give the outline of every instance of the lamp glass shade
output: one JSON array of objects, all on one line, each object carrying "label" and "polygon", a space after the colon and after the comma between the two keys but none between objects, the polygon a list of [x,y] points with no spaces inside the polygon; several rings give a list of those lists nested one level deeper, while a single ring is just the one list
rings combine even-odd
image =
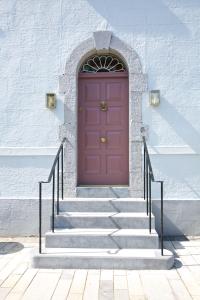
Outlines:
[{"label": "lamp glass shade", "polygon": [[158,90],[153,90],[151,91],[150,92],[149,99],[150,105],[155,106],[159,106],[160,102],[160,91]]},{"label": "lamp glass shade", "polygon": [[46,107],[50,109],[55,109],[56,107],[56,97],[55,93],[47,93],[46,96]]}]

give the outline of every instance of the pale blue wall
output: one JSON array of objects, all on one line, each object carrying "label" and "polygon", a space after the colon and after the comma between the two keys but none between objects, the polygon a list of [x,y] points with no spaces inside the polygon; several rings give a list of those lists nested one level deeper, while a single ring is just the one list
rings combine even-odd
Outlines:
[{"label": "pale blue wall", "polygon": [[[162,153],[152,155],[153,164],[156,175],[166,180],[165,190],[167,198],[199,198],[200,132],[200,70],[199,66],[200,56],[200,2],[196,0],[127,0],[123,1],[119,0],[42,0],[38,1],[26,0],[0,0],[0,7],[0,116],[0,167],[1,171],[0,192],[1,197],[27,196],[32,197],[37,196],[37,180],[46,178],[52,159],[44,155],[39,155],[22,157],[9,157],[1,156],[10,147],[36,147],[39,152],[41,147],[51,147],[56,148],[59,143],[59,125],[63,123],[63,98],[58,95],[58,107],[53,113],[45,108],[45,92],[58,92],[58,76],[63,73],[67,57],[80,42],[91,36],[94,30],[108,29],[132,47],[139,54],[144,72],[148,74],[148,81],[149,89],[161,89],[161,105],[157,108],[149,107],[147,93],[143,98],[143,120],[149,127],[149,135],[148,144],[152,146],[151,151]],[[7,188],[12,185],[11,189]]]}]

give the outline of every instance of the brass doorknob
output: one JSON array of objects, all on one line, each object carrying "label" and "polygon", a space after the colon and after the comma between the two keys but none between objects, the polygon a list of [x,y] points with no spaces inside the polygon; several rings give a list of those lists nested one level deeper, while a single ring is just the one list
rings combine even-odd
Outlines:
[{"label": "brass doorknob", "polygon": [[105,137],[100,137],[101,144],[102,143],[107,143],[107,138]]},{"label": "brass doorknob", "polygon": [[105,101],[101,101],[100,103],[100,107],[101,111],[107,111],[108,110],[108,106],[106,102]]}]

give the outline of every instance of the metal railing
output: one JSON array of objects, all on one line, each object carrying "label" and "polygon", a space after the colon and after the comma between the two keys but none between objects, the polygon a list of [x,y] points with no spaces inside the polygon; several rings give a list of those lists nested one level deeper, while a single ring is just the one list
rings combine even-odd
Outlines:
[{"label": "metal railing", "polygon": [[151,222],[152,202],[152,191],[151,186],[152,188],[152,182],[160,184],[160,211],[160,241],[161,255],[163,255],[163,183],[165,182],[155,180],[154,177],[150,159],[146,142],[145,137],[143,137],[144,153],[144,163],[143,161],[144,167],[144,200],[146,200],[146,208],[147,214],[149,217],[149,231],[151,234]]},{"label": "metal railing", "polygon": [[[55,224],[55,203],[56,205],[56,214],[59,214],[59,209],[60,189],[60,168],[61,170],[61,197],[63,200],[64,196],[64,184],[63,171],[64,151],[63,146],[66,141],[66,138],[64,138],[58,150],[51,169],[49,176],[47,181],[40,181],[39,184],[39,253],[42,253],[42,190],[43,184],[47,184],[52,182],[52,205],[51,228],[52,232],[54,232]],[[55,192],[56,189],[56,194]]]}]

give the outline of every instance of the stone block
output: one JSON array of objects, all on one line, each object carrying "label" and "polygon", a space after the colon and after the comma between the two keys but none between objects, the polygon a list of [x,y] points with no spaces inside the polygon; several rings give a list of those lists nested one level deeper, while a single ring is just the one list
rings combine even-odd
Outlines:
[{"label": "stone block", "polygon": [[129,85],[130,91],[140,92],[144,92],[147,91],[147,76],[146,74],[134,73],[130,74],[129,72]]},{"label": "stone block", "polygon": [[108,31],[95,31],[94,33],[93,31],[93,36],[95,44],[95,47],[97,51],[102,51],[107,50],[107,52],[110,47],[110,43],[112,34],[112,32]]},{"label": "stone block", "polygon": [[67,87],[66,85],[67,79],[67,75],[65,74],[61,75],[59,77],[59,93],[61,94],[65,94],[66,92]]}]

